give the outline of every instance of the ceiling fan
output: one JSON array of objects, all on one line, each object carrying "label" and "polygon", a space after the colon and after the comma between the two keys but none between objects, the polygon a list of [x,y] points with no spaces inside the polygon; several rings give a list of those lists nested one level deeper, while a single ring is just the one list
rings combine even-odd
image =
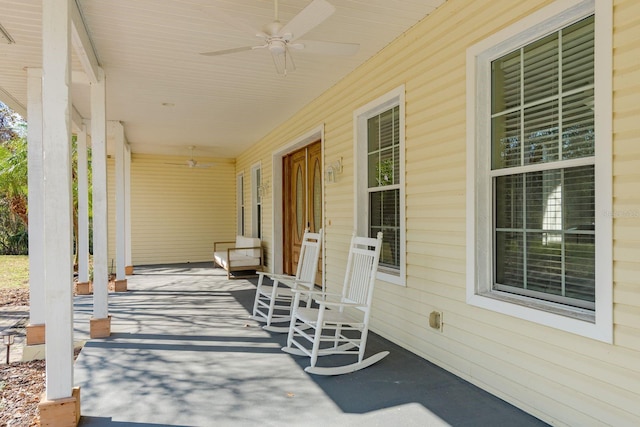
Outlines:
[{"label": "ceiling fan", "polygon": [[[324,21],[335,12],[335,7],[325,0],[314,0],[284,26],[279,20],[278,7],[278,0],[274,0],[274,21],[264,26],[262,31],[255,32],[255,36],[262,40],[262,44],[201,53],[205,56],[217,56],[259,49],[268,49],[273,59],[277,72],[284,75],[289,71],[295,71],[295,66],[290,50],[305,50],[312,53],[349,56],[355,54],[359,50],[359,45],[354,43],[343,43],[308,40],[300,40],[299,38]],[[226,16],[222,18],[228,21],[234,19]],[[244,28],[248,27],[245,25],[237,25]]]},{"label": "ceiling fan", "polygon": [[185,166],[189,168],[208,168],[214,165],[212,164],[214,163],[201,163],[194,159],[193,154],[193,152],[195,148],[195,146],[191,146],[187,147],[190,149],[191,154],[189,159],[181,163],[165,163],[169,165]]}]

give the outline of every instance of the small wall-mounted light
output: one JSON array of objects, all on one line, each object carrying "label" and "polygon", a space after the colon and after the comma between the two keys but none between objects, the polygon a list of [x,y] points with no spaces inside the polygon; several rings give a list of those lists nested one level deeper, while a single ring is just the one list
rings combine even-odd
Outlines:
[{"label": "small wall-mounted light", "polygon": [[268,195],[270,186],[269,185],[269,180],[262,182],[260,186],[257,189],[258,193],[261,198],[264,197],[266,197]]},{"label": "small wall-mounted light", "polygon": [[2,334],[3,342],[4,344],[7,348],[6,360],[6,364],[10,364],[10,348],[14,343],[14,341],[15,333],[11,331],[3,331]]},{"label": "small wall-mounted light", "polygon": [[337,175],[341,175],[343,171],[342,156],[339,159],[331,163],[326,166],[325,171],[327,178],[327,182],[337,182]]}]

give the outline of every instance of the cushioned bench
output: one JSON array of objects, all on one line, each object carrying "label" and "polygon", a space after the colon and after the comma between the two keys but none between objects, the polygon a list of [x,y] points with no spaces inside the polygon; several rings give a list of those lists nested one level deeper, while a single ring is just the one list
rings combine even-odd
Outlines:
[{"label": "cushioned bench", "polygon": [[236,271],[262,271],[263,267],[263,249],[259,238],[251,238],[238,235],[234,242],[214,242],[214,266],[218,265],[226,270],[228,278],[231,278],[231,272]]}]

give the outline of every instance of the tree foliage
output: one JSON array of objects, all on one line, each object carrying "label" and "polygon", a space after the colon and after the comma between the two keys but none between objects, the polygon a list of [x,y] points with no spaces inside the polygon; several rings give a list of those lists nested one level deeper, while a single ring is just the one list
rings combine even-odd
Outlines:
[{"label": "tree foliage", "polygon": [[[28,250],[28,151],[26,135],[26,124],[22,118],[0,102],[0,254],[26,254]],[[75,260],[77,264],[78,234],[78,162],[77,139],[74,135],[71,142],[71,147],[73,198],[73,231],[76,256]],[[91,152],[89,148],[87,153],[88,163],[89,219],[91,220]],[[92,234],[90,229],[89,234],[90,252],[91,246]]]},{"label": "tree foliage", "polygon": [[28,227],[27,182],[28,178],[27,169],[27,144],[25,134],[26,125],[22,119],[0,102],[0,237],[0,253],[9,254],[23,254],[27,252],[28,242],[27,231]]},{"label": "tree foliage", "polygon": [[15,113],[8,107],[0,101],[0,144],[13,140],[21,136],[20,134],[20,130],[23,126],[24,122],[20,116]]}]

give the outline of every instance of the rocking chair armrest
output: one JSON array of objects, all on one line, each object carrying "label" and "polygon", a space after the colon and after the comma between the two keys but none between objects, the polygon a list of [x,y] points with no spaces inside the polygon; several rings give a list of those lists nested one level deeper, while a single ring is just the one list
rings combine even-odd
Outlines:
[{"label": "rocking chair armrest", "polygon": [[283,281],[287,280],[291,280],[295,279],[295,276],[293,276],[285,274],[274,273],[268,272],[261,272],[257,272],[259,276],[265,276],[275,281],[283,282]]},{"label": "rocking chair armrest", "polygon": [[351,307],[352,308],[364,307],[366,306],[358,303],[343,302],[337,301],[315,300],[318,304],[320,306],[324,306],[330,308],[343,307],[347,308]]},{"label": "rocking chair armrest", "polygon": [[[320,296],[321,297],[326,294],[321,291],[314,291],[314,290],[298,288],[295,287],[290,290],[295,293],[296,293],[309,295],[315,298],[316,296]],[[304,283],[302,282],[295,282],[298,283]]]}]

